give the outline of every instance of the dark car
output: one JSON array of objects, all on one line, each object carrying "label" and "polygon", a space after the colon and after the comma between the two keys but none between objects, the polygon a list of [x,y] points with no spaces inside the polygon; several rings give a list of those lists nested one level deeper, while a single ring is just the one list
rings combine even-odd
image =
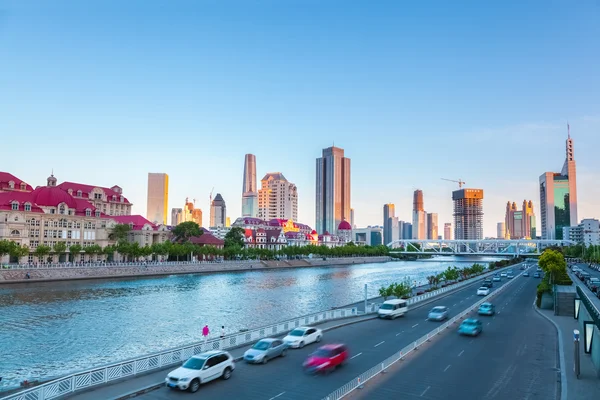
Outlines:
[{"label": "dark car", "polygon": [[492,280],[488,279],[485,279],[482,285],[484,287],[491,288],[493,287],[493,283]]},{"label": "dark car", "polygon": [[303,366],[306,372],[311,373],[329,372],[342,365],[348,360],[349,356],[346,346],[342,344],[329,344],[321,347],[316,351],[309,355],[308,359],[304,362]]}]

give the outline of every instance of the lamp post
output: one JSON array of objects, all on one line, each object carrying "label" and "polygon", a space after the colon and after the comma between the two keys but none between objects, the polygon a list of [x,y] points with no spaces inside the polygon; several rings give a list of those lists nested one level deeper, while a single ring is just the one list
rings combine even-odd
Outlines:
[{"label": "lamp post", "polygon": [[577,378],[578,379],[579,379],[580,373],[580,354],[579,347],[580,337],[580,333],[576,328],[573,332],[574,340],[574,371]]}]

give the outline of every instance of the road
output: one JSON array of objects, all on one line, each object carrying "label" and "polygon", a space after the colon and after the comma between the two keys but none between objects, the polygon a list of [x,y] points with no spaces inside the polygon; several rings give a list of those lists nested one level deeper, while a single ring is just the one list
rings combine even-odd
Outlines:
[{"label": "road", "polygon": [[495,317],[476,317],[483,321],[483,331],[480,336],[473,338],[459,336],[455,330],[447,333],[414,356],[391,368],[388,373],[373,379],[361,390],[351,395],[352,399],[384,400],[399,398],[406,399],[440,400],[485,399],[538,399],[551,400],[560,398],[560,390],[557,375],[557,335],[553,326],[533,309],[536,287],[540,280],[535,278],[518,276],[514,286],[499,295],[492,301],[497,307]]},{"label": "road", "polygon": [[[302,370],[302,363],[310,353],[317,349],[317,345],[311,345],[301,349],[291,349],[285,358],[273,360],[265,365],[249,365],[240,362],[230,380],[226,381],[220,380],[211,382],[203,386],[198,393],[205,398],[216,399],[227,399],[234,398],[270,400],[321,399],[328,394],[435,328],[438,323],[425,320],[428,312],[433,306],[444,305],[450,308],[450,318],[482,298],[475,295],[478,285],[473,284],[442,299],[437,299],[426,306],[409,311],[405,316],[394,320],[383,320],[375,319],[335,330],[325,333],[322,343],[347,343],[352,358],[346,365],[327,376],[312,376],[304,374]],[[189,393],[179,392],[163,387],[139,397],[146,399],[188,399]],[[507,282],[495,283],[494,290]]]}]

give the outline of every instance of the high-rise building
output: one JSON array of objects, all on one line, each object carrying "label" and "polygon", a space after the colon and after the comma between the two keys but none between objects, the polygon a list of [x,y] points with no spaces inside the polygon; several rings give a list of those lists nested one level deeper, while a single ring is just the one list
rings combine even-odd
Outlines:
[{"label": "high-rise building", "polygon": [[600,221],[596,219],[583,219],[580,224],[576,226],[564,227],[563,230],[563,240],[569,240],[583,244],[587,247],[591,245],[597,246],[600,245]]},{"label": "high-rise building", "polygon": [[351,208],[350,215],[351,215],[350,222],[351,225],[353,229],[357,229],[356,228],[354,217],[354,208]]},{"label": "high-rise building", "polygon": [[428,213],[427,216],[427,239],[430,239],[437,240],[439,235],[438,234],[438,214],[436,213]]},{"label": "high-rise building", "polygon": [[202,218],[203,214],[201,209],[195,207],[196,200],[194,198],[193,202],[190,202],[188,197],[187,199],[186,197],[182,217],[180,222],[194,222],[201,226],[202,226],[203,222]]},{"label": "high-rise building", "polygon": [[171,224],[172,226],[176,226],[183,221],[183,209],[181,208],[172,208],[171,215]]},{"label": "high-rise building", "polygon": [[570,130],[566,142],[566,157],[561,173],[546,172],[540,176],[539,180],[540,188],[540,209],[541,219],[542,239],[549,240],[558,240],[563,239],[563,227],[575,226],[578,224],[577,207],[576,164],[574,157],[573,141],[570,136]]},{"label": "high-rise building", "polygon": [[519,211],[515,202],[508,202],[506,207],[505,220],[505,229],[512,239],[530,239],[535,238],[535,218],[532,200],[528,201],[524,200],[521,208]]},{"label": "high-rise building", "polygon": [[394,204],[389,203],[384,205],[383,210],[383,225],[384,229],[383,236],[383,241],[385,245],[389,244],[392,240],[392,220],[395,216],[395,208]]},{"label": "high-rise building", "polygon": [[499,239],[505,239],[507,238],[506,231],[506,226],[505,222],[498,222],[497,225],[497,234],[496,238]]},{"label": "high-rise building", "polygon": [[422,190],[415,190],[413,197],[413,207],[412,230],[412,239],[416,239],[421,240],[427,239],[427,215],[424,209],[423,193]]},{"label": "high-rise building", "polygon": [[231,222],[230,217],[226,217],[226,222],[225,227],[229,227],[227,228],[231,227]]},{"label": "high-rise building", "polygon": [[148,173],[147,213],[147,219],[156,224],[160,224],[167,225],[168,205],[168,175],[165,173]]},{"label": "high-rise building", "polygon": [[444,223],[444,240],[452,240],[452,224],[450,223]]},{"label": "high-rise building", "polygon": [[456,240],[479,240],[483,239],[483,201],[484,193],[482,189],[461,189],[452,192],[452,196],[454,205],[454,216],[455,234],[454,236]]},{"label": "high-rise building", "polygon": [[408,222],[404,222],[403,227],[402,239],[412,239],[412,224]]},{"label": "high-rise building", "polygon": [[242,193],[242,216],[254,218],[258,216],[258,197],[257,186],[256,163],[256,157],[252,154],[245,154],[243,186]]},{"label": "high-rise building", "polygon": [[298,214],[298,195],[296,185],[290,182],[279,172],[272,172],[266,174],[261,181],[261,187],[258,198],[258,218],[267,220],[276,219],[290,219],[297,222]]},{"label": "high-rise building", "polygon": [[327,232],[332,233],[336,232],[339,225],[342,221],[350,219],[351,199],[351,164],[350,159],[345,157],[343,149],[335,147],[330,147],[322,150],[322,157],[316,159],[316,229],[319,234]]},{"label": "high-rise building", "polygon": [[212,201],[210,211],[210,228],[222,227],[226,227],[226,205],[224,200],[220,193],[218,193]]}]

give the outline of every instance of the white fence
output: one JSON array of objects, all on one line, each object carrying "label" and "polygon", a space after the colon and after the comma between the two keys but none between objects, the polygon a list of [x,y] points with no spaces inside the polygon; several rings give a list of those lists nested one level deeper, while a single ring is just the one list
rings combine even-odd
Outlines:
[{"label": "white fence", "polygon": [[457,322],[479,307],[482,303],[487,302],[508,287],[520,274],[511,280],[458,315],[454,317],[430,332],[405,347],[397,353],[388,358],[382,362],[363,373],[356,378],[336,390],[322,400],[339,400],[346,396],[358,388],[362,388],[364,384],[393,365],[418,348],[430,340],[435,336],[442,333],[444,330],[449,329]]},{"label": "white fence", "polygon": [[[21,270],[30,269],[45,269],[68,268],[83,268],[106,267],[118,268],[119,267],[148,267],[171,266],[202,265],[219,264],[227,261],[223,261],[217,260],[215,261],[149,261],[127,262],[87,262],[83,263],[79,262],[51,263],[16,264],[0,264],[0,269],[17,269]],[[243,263],[258,262],[261,260],[235,260],[234,263]]]},{"label": "white fence", "polygon": [[[253,343],[262,338],[285,334],[296,327],[365,314],[356,308],[337,309],[316,313],[264,327],[229,335],[222,339],[213,339],[157,353],[99,367],[65,376],[26,390],[5,397],[0,400],[45,400],[54,399],[75,392],[129,377],[179,364],[196,354],[210,350],[220,349],[225,350],[232,349],[245,344]],[[409,305],[424,301],[436,296],[472,283],[476,280],[491,276],[500,270],[495,270],[449,286],[412,298],[408,300]],[[367,310],[367,314],[377,312],[379,304],[371,303]]]}]

